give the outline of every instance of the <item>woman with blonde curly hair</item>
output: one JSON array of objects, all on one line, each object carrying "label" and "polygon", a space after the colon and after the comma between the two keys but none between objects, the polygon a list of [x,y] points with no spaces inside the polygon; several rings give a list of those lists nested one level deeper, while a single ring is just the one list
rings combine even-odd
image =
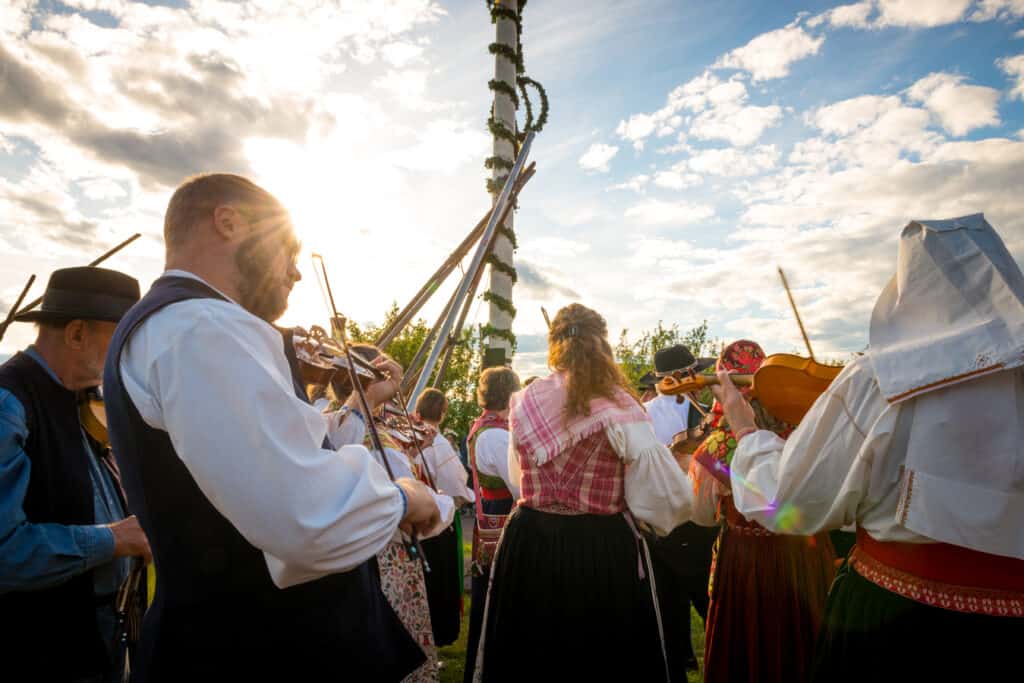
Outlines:
[{"label": "woman with blonde curly hair", "polygon": [[494,562],[477,673],[483,681],[612,680],[662,681],[667,679],[665,652],[654,602],[648,553],[633,519],[664,535],[688,518],[692,508],[692,484],[668,449],[658,441],[650,421],[614,359],[603,317],[580,304],[572,304],[556,314],[549,333],[549,365],[553,372],[511,397],[509,471],[521,492],[501,540]]}]

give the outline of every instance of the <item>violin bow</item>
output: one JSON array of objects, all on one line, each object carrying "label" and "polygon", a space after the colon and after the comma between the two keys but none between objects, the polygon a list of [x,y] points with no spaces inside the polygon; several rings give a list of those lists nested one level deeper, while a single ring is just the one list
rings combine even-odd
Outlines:
[{"label": "violin bow", "polygon": [[30,289],[36,278],[35,274],[32,274],[18,297],[11,308],[5,320],[0,325],[0,341],[5,334],[7,329],[13,321],[18,312],[22,302]]},{"label": "violin bow", "polygon": [[816,360],[807,334],[793,297],[785,275],[781,267],[777,267],[780,277],[800,330],[802,336],[811,360],[816,362]]},{"label": "violin bow", "polygon": [[549,331],[550,331],[552,325],[547,311],[546,311],[545,307],[541,306],[541,311],[546,324]]},{"label": "violin bow", "polygon": [[[319,254],[312,254],[313,261],[319,261],[320,271],[331,311],[331,324],[333,331],[338,335],[340,345],[345,355],[353,387],[358,397],[360,405],[364,413],[366,423],[374,449],[378,452],[390,479],[395,482],[395,477],[388,460],[364,390],[355,369],[355,361],[345,333],[345,319],[337,310],[327,275],[323,257]],[[423,551],[415,529],[410,533],[411,539],[406,545],[406,549],[412,560],[421,560],[425,572],[430,573],[429,564]]]},{"label": "violin bow", "polygon": [[[430,470],[427,460],[418,439],[414,438],[413,442],[417,452],[423,464],[424,471],[426,475],[429,485],[437,492],[437,489],[434,476]],[[400,388],[399,387],[396,397],[405,419],[409,425],[413,432],[415,438],[415,430],[413,429],[413,422],[408,410],[406,402]]]}]

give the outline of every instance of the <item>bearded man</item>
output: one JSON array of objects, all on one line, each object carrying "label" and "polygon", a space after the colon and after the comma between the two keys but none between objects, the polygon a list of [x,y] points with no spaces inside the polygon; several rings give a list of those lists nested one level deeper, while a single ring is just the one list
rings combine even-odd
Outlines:
[{"label": "bearded man", "polygon": [[158,578],[155,598],[144,624],[135,674],[138,680],[193,680],[213,678],[307,680],[319,675],[347,680],[398,681],[421,663],[424,656],[382,596],[374,558],[401,525],[423,531],[437,523],[439,510],[423,484],[408,478],[392,482],[363,446],[331,447],[327,421],[295,385],[280,333],[271,323],[285,311],[291,289],[300,276],[295,263],[300,246],[287,211],[273,195],[241,176],[211,173],[187,180],[172,196],[165,217],[166,271],[120,323],[110,346],[104,380],[112,442],[123,471],[125,488],[152,543]]}]

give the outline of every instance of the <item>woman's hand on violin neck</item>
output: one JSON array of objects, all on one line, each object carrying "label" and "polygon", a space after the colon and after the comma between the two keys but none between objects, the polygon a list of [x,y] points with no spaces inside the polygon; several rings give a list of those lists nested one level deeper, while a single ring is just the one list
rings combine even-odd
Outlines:
[{"label": "woman's hand on violin neck", "polygon": [[710,388],[722,407],[730,429],[735,433],[745,429],[756,429],[756,423],[753,409],[732,381],[727,370],[719,370],[717,373],[718,383]]},{"label": "woman's hand on violin neck", "polygon": [[386,356],[379,356],[371,362],[374,366],[385,375],[387,379],[370,384],[366,390],[367,399],[373,409],[388,401],[397,394],[400,387],[403,374],[403,369],[396,361]]}]

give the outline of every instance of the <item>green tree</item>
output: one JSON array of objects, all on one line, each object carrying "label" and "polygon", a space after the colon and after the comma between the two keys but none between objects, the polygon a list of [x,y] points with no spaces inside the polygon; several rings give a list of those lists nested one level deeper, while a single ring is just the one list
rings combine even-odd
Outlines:
[{"label": "green tree", "polygon": [[[475,329],[464,329],[452,355],[452,359],[438,388],[445,393],[449,403],[446,419],[442,424],[442,430],[453,430],[460,439],[467,434],[471,423],[481,413],[475,398],[477,381],[482,368],[482,354],[480,336]],[[421,317],[408,324],[397,337],[383,350],[405,369],[409,368],[416,354],[429,334],[431,326]],[[347,331],[351,341],[371,343],[398,317],[400,310],[397,303],[393,303],[380,325],[361,326],[352,320],[348,322]]]},{"label": "green tree", "polygon": [[644,330],[636,341],[629,342],[629,329],[622,329],[619,340],[614,350],[617,361],[631,383],[635,386],[641,377],[653,369],[654,354],[658,350],[676,344],[683,344],[697,357],[716,354],[719,341],[708,338],[708,325],[706,319],[702,323],[684,332],[675,323],[666,328],[661,320],[653,330]]}]

